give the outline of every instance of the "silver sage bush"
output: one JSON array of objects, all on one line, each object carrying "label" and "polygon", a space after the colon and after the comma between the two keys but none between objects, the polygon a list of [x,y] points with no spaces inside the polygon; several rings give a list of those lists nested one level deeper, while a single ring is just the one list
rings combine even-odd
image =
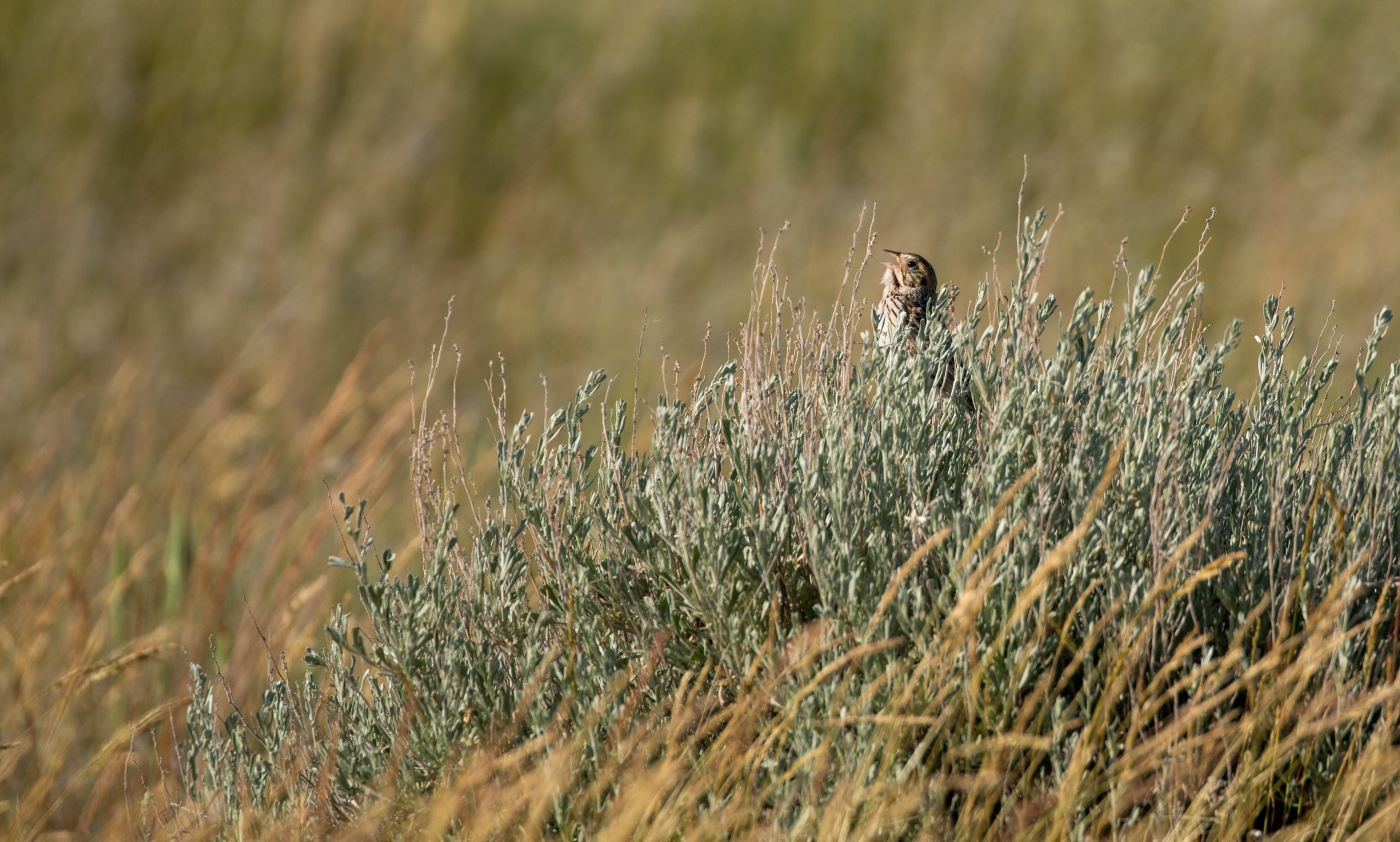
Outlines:
[{"label": "silver sage bush", "polygon": [[[600,370],[539,424],[509,409],[503,371],[494,383],[497,475],[485,494],[464,474],[453,414],[422,413],[412,465],[423,540],[423,573],[397,577],[365,526],[365,503],[343,505],[351,558],[331,560],[359,577],[359,605],[330,617],[326,641],[295,680],[280,660],[257,711],[220,710],[213,681],[194,665],[179,814],[191,821],[403,828],[417,821],[468,839],[522,832],[576,838],[756,834],[1034,838],[1101,836],[1231,838],[1288,827],[1385,831],[1397,807],[1396,563],[1400,368],[1371,372],[1391,313],[1383,310],[1346,377],[1335,340],[1296,354],[1292,309],[1265,301],[1254,384],[1240,393],[1221,380],[1245,329],[1235,320],[1212,342],[1199,316],[1200,254],[1168,285],[1151,266],[1130,275],[1121,259],[1119,303],[1086,290],[1065,313],[1036,291],[1051,228],[1043,212],[1022,218],[1012,273],[993,268],[967,305],[941,287],[919,353],[876,347],[862,319],[861,276],[875,238],[857,237],[836,307],[822,314],[786,298],[771,256],[755,268],[752,311],[721,362],[691,384],[675,380],[640,412]],[[952,364],[957,386],[950,398],[937,387]]]}]

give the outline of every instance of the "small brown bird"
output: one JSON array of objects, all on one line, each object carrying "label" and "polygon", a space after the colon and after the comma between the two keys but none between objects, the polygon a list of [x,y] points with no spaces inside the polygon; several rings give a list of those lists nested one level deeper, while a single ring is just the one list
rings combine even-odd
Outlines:
[{"label": "small brown bird", "polygon": [[937,280],[934,269],[925,258],[916,254],[886,250],[895,260],[881,264],[887,268],[881,282],[884,288],[877,308],[880,324],[878,346],[889,347],[902,341],[910,354],[916,353],[919,346],[919,337],[928,306],[935,300]]},{"label": "small brown bird", "polygon": [[[902,343],[910,355],[918,354],[923,326],[937,300],[937,276],[931,264],[921,255],[885,249],[895,259],[883,264],[885,271],[881,282],[884,288],[876,310],[879,321],[878,346],[887,347]],[[939,388],[944,396],[952,396],[956,380],[956,369],[949,346],[946,355],[947,361]],[[975,412],[969,395],[962,394],[959,401],[969,413]]]}]

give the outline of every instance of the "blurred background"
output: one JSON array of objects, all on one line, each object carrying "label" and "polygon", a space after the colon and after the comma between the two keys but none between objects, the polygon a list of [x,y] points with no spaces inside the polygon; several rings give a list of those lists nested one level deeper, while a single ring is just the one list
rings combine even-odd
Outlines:
[{"label": "blurred background", "polygon": [[1283,289],[1310,347],[1330,308],[1353,350],[1379,306],[1400,301],[1400,4],[1376,0],[1176,0],[945,0],[706,0],[510,0],[0,0],[0,676],[1,777],[12,782],[0,805],[19,825],[91,830],[120,792],[118,768],[87,759],[183,687],[183,647],[207,663],[212,646],[240,693],[264,681],[264,645],[247,620],[261,617],[276,649],[312,641],[326,602],[342,598],[349,576],[327,577],[323,557],[338,545],[327,490],[367,496],[392,546],[414,543],[406,480],[409,359],[421,373],[451,296],[457,300],[448,342],[462,351],[462,422],[480,438],[487,361],[505,355],[516,407],[539,404],[544,373],[560,399],[593,367],[631,379],[646,316],[643,386],[659,381],[661,350],[694,365],[709,322],[712,354],[745,313],[758,233],[792,221],[778,256],[793,295],[829,306],[864,203],[877,202],[880,245],[921,252],[967,296],[990,268],[983,249],[1014,236],[1016,194],[1028,155],[1027,208],[1064,206],[1045,283],[1065,300],[1087,286],[1106,294],[1120,240],[1134,269],[1154,261],[1187,204],[1197,209],[1165,261],[1172,277],[1188,261],[1209,208],[1218,208],[1205,265],[1207,318],[1218,327],[1237,314],[1257,333],[1262,296]]},{"label": "blurred background", "polygon": [[1065,205],[1049,272],[1055,292],[1104,291],[1121,237],[1135,266],[1151,262],[1186,204],[1199,211],[1180,244],[1187,255],[1209,207],[1220,208],[1208,261],[1209,317],[1257,316],[1259,298],[1283,285],[1312,327],[1336,299],[1346,334],[1364,334],[1374,310],[1400,290],[1400,5],[1373,0],[1138,3],[1125,0],[699,2],[363,0],[6,0],[0,7],[0,343],[5,447],[33,446],[33,412],[62,390],[93,391],[127,360],[152,379],[146,397],[175,418],[235,361],[277,392],[281,412],[304,413],[321,402],[372,326],[387,322],[386,367],[426,353],[450,295],[459,296],[453,335],[474,384],[499,350],[524,386],[542,372],[571,385],[586,368],[631,369],[644,310],[673,354],[696,355],[707,321],[722,335],[742,317],[759,229],[792,221],[780,262],[796,293],[829,303],[863,202],[878,202],[881,244],[926,253],[943,276],[969,291],[988,267],[981,249],[1012,229],[1023,155],[1030,156],[1029,207]]}]

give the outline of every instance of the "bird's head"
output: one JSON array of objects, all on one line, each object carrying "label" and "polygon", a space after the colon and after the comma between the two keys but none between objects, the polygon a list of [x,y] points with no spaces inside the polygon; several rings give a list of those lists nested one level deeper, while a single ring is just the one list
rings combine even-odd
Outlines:
[{"label": "bird's head", "polygon": [[935,271],[926,259],[917,254],[900,252],[887,249],[885,251],[893,256],[893,260],[882,264],[886,269],[881,284],[887,286],[893,286],[902,288],[933,287],[937,281]]}]

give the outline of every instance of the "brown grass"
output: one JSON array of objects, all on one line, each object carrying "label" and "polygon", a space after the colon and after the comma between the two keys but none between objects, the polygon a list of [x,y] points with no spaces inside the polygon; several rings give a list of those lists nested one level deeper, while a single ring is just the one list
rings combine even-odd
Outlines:
[{"label": "brown grass", "polygon": [[[0,827],[17,840],[53,833],[126,837],[161,782],[136,775],[168,753],[189,657],[218,660],[238,702],[260,688],[271,651],[301,652],[345,587],[322,563],[337,546],[326,488],[376,500],[376,527],[410,555],[419,523],[404,494],[411,429],[404,359],[420,353],[445,299],[460,295],[455,333],[468,376],[503,349],[514,371],[571,383],[588,367],[631,372],[636,326],[649,311],[648,341],[692,361],[705,324],[732,325],[742,316],[754,229],[787,218],[792,292],[824,297],[836,286],[846,231],[865,198],[879,199],[882,244],[919,249],[964,290],[981,278],[1027,152],[1032,193],[1068,208],[1043,286],[1068,301],[1086,284],[1105,290],[1118,238],[1158,243],[1182,206],[1220,207],[1205,313],[1217,323],[1284,285],[1304,331],[1319,327],[1331,300],[1351,336],[1395,293],[1400,257],[1400,64],[1396,4],[1188,2],[1159,6],[1118,2],[577,4],[352,1],[329,3],[13,0],[0,6],[0,498]],[[1111,763],[1094,764],[1104,733],[1087,736],[1079,790],[1035,794],[998,833],[1031,837],[1063,830],[1069,810],[1111,790],[1119,811],[1159,796],[1172,810],[1149,828],[1238,836],[1223,805],[1249,802],[1289,768],[1288,741],[1378,709],[1393,734],[1394,700],[1384,695],[1344,700],[1343,687],[1300,698],[1336,641],[1314,622],[1246,668],[1226,652],[1189,686],[1152,686],[1138,702],[1144,717],[1172,693],[1173,726],[1134,738]],[[605,775],[622,795],[589,820],[601,836],[764,835],[767,805],[744,777],[782,730],[759,702],[824,639],[816,630],[767,666],[751,696],[720,713],[702,690],[674,699],[676,716],[623,733]],[[484,748],[428,801],[384,802],[346,835],[435,827],[454,815],[473,827],[538,831],[552,791],[570,786],[577,749],[561,731],[511,753]],[[1394,750],[1381,740],[1358,750],[1314,825],[1371,839],[1392,835]],[[813,783],[836,794],[802,826],[813,835],[880,834],[914,810],[906,790],[866,787],[853,770],[825,779],[819,754],[806,761]],[[919,781],[981,804],[1035,757],[1013,734],[1004,743],[959,748],[989,759],[976,776]],[[862,721],[873,765],[929,714],[895,709]],[[1232,720],[1201,727],[1208,701],[1236,692],[1249,701]],[[1159,601],[1187,595],[1205,573],[1174,580],[1164,568]],[[1142,639],[1119,641],[1115,680],[1126,681]],[[464,423],[484,429],[485,398],[463,399]],[[700,792],[717,785],[730,798],[716,811],[699,811]],[[305,815],[270,822],[268,834],[301,835]],[[932,685],[950,662],[922,664],[917,680]],[[1165,258],[1181,264],[1192,246],[1183,240]],[[698,732],[715,743],[698,768]],[[649,356],[642,387],[662,383]],[[486,439],[467,437],[469,463]]]}]

